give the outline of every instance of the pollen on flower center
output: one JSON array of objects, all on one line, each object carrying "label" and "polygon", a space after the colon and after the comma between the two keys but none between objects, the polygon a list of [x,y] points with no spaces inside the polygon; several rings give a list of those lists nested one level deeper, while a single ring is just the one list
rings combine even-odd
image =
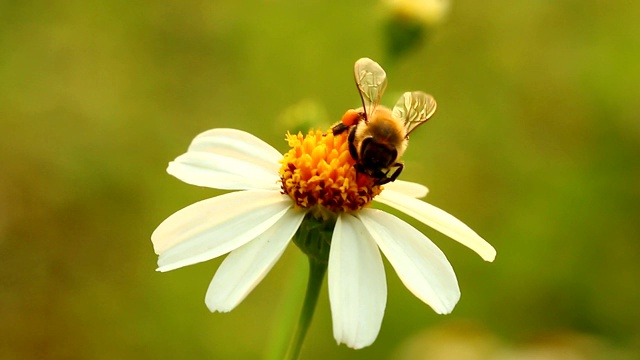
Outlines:
[{"label": "pollen on flower center", "polygon": [[347,132],[334,136],[330,130],[326,133],[317,130],[309,132],[305,137],[301,132],[296,135],[287,134],[286,139],[291,147],[290,151],[286,153],[281,161],[282,165],[280,171],[283,192],[289,195],[299,207],[310,208],[319,205],[333,212],[345,212],[358,210],[370,204],[373,198],[381,192],[382,187],[374,184],[374,180],[362,174],[357,174],[354,166],[355,162],[349,152]]}]

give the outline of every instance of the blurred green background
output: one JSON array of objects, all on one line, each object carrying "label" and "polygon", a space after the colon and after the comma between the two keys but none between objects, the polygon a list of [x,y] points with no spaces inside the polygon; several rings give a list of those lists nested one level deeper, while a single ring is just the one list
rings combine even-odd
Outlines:
[{"label": "blurred green background", "polygon": [[[338,120],[345,110],[360,105],[351,74],[354,61],[361,56],[383,59],[384,10],[370,1],[329,2],[325,1],[69,1],[5,1],[0,3],[0,315],[0,359],[258,359],[271,347],[285,307],[301,305],[286,299],[291,283],[306,275],[302,254],[292,245],[265,280],[230,314],[210,314],[204,304],[204,293],[220,259],[165,273],[158,273],[149,235],[162,220],[182,207],[221,192],[189,186],[164,173],[167,162],[184,152],[195,134],[214,127],[232,127],[249,131],[284,151],[286,122],[299,107],[328,123]],[[635,358],[640,355],[640,108],[638,104],[640,77],[640,3],[629,1],[455,1],[448,18],[424,45],[389,69],[389,88],[383,102],[392,104],[403,90],[423,90],[434,94],[440,107],[433,120],[413,134],[402,179],[424,183],[432,190],[426,200],[463,220],[497,248],[497,261],[487,264],[468,249],[402,215],[445,250],[458,275],[463,297],[451,315],[438,316],[403,287],[388,263],[389,302],[379,337],[371,347],[356,351],[334,344],[326,285],[301,357],[305,359],[553,359],[554,354],[576,354],[576,359]]]}]

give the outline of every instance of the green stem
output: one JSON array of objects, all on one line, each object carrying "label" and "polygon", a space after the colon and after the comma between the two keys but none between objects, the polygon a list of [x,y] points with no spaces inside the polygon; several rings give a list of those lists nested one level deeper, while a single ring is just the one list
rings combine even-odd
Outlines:
[{"label": "green stem", "polygon": [[327,267],[326,263],[318,261],[309,255],[309,272],[308,283],[302,310],[297,327],[288,349],[285,359],[290,360],[294,360],[298,359],[306,334],[312,319],[317,302],[323,282]]},{"label": "green stem", "polygon": [[306,256],[293,256],[293,269],[287,278],[284,292],[282,298],[285,300],[280,305],[278,311],[279,315],[266,352],[266,356],[264,360],[282,360],[288,348],[288,341],[296,326],[295,321],[298,310],[298,304],[302,302],[304,294],[304,289],[307,275],[303,273],[306,266]]}]

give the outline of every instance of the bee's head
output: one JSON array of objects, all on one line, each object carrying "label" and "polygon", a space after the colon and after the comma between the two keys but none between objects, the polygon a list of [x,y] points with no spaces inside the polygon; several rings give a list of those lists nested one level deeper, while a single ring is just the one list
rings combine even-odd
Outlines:
[{"label": "bee's head", "polygon": [[395,162],[398,156],[397,150],[393,147],[387,144],[376,142],[373,137],[366,137],[360,144],[360,160],[364,169],[373,170],[379,170],[387,168]]}]

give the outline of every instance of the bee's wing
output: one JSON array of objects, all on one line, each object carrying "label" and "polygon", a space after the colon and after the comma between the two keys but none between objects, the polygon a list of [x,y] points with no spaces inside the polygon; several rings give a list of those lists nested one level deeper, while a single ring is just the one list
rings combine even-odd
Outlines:
[{"label": "bee's wing", "polygon": [[435,99],[430,95],[420,91],[416,91],[412,92],[405,92],[397,102],[392,111],[393,117],[403,121],[407,137],[415,128],[424,123],[432,117],[436,110],[437,106]]},{"label": "bee's wing", "polygon": [[354,66],[354,72],[356,84],[361,97],[364,109],[367,119],[375,110],[386,88],[387,84],[386,73],[380,65],[374,61],[368,58],[362,58],[357,60]]}]

